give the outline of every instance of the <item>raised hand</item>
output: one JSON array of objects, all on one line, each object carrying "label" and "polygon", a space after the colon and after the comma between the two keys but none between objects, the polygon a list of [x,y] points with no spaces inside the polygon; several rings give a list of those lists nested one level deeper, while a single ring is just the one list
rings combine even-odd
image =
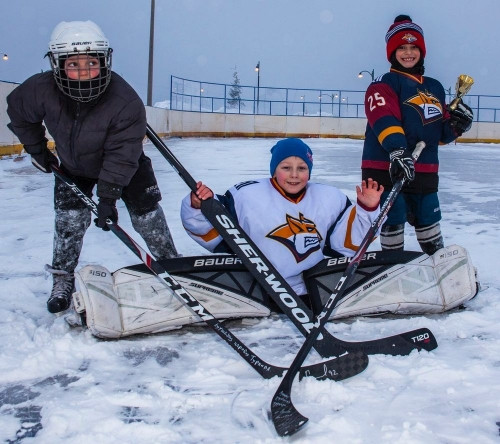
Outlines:
[{"label": "raised hand", "polygon": [[378,182],[370,178],[361,182],[361,186],[357,185],[356,188],[357,199],[359,203],[368,208],[375,208],[379,205],[381,196],[384,190],[383,186],[378,184]]}]

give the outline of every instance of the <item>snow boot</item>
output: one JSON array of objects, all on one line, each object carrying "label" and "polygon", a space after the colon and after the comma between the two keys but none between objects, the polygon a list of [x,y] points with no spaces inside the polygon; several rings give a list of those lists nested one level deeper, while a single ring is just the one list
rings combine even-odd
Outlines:
[{"label": "snow boot", "polygon": [[75,274],[60,270],[56,270],[48,266],[46,268],[53,276],[53,286],[51,294],[47,302],[47,308],[50,313],[56,314],[65,311],[70,308],[72,300],[72,295],[75,288],[75,280],[74,275]]}]

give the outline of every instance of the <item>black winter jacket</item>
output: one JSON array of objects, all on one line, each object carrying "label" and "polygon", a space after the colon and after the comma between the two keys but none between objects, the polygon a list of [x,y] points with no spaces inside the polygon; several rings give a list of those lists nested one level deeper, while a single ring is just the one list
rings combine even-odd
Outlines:
[{"label": "black winter jacket", "polygon": [[110,83],[104,93],[95,102],[83,103],[72,100],[60,91],[50,71],[32,76],[11,92],[7,98],[8,107],[7,112],[11,121],[9,127],[16,135],[23,145],[34,145],[42,142],[46,136],[46,128],[54,140],[58,156],[62,164],[71,174],[93,179],[99,179],[122,186],[127,186],[138,167],[138,160],[143,150],[143,141],[146,131],[146,117],[144,105],[138,95],[128,83],[113,71]]}]

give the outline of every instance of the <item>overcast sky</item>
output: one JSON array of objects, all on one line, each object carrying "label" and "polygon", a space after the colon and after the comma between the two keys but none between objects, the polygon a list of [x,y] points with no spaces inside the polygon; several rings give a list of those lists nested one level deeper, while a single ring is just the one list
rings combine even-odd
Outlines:
[{"label": "overcast sky", "polygon": [[[423,0],[411,3],[395,0],[156,0],[153,102],[162,101],[168,98],[171,75],[208,82],[231,83],[235,65],[242,85],[255,86],[258,80],[254,67],[260,60],[261,68],[260,86],[365,90],[370,76],[359,79],[356,74],[362,70],[375,70],[376,75],[387,72],[389,65],[385,57],[385,33],[397,14],[406,13],[423,28],[427,47],[426,74],[440,80],[445,88],[454,87],[458,74],[469,74],[476,80],[471,94],[500,95],[499,80],[500,2],[496,0],[480,0],[473,4],[467,0]],[[147,0],[87,0],[83,2],[69,2],[65,0],[0,0],[0,51],[9,54],[9,61],[0,60],[0,80],[21,82],[34,73],[49,69],[48,59],[43,59],[52,30],[59,21],[93,20],[103,29],[113,48],[113,69],[128,81],[146,101],[151,1]]]}]

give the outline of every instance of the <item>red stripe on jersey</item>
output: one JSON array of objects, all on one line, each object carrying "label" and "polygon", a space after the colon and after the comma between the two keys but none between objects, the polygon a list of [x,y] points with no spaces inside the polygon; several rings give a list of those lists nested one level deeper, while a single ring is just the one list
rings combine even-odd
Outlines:
[{"label": "red stripe on jersey", "polygon": [[389,161],[364,160],[362,160],[361,168],[368,169],[387,170],[388,172],[390,163]]},{"label": "red stripe on jersey", "polygon": [[416,163],[415,166],[415,171],[418,173],[437,173],[439,168],[439,164],[424,164]]}]

